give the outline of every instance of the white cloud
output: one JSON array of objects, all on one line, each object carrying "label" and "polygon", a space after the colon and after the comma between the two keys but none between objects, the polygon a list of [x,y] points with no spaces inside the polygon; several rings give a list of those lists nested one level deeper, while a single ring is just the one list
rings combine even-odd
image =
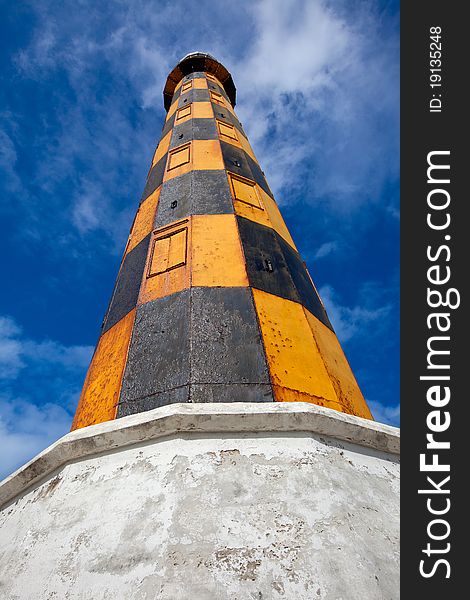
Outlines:
[{"label": "white cloud", "polygon": [[15,378],[25,365],[22,359],[22,344],[18,337],[21,333],[20,329],[12,318],[4,316],[0,316],[0,379],[4,379]]},{"label": "white cloud", "polygon": [[0,474],[1,479],[24,464],[47,446],[69,431],[71,422],[70,414],[62,407],[56,404],[48,403],[40,407],[24,399],[2,395],[0,399],[0,445],[1,449]]},{"label": "white cloud", "polygon": [[[36,178],[43,190],[53,194],[56,185],[71,179],[71,194],[55,213],[62,209],[81,237],[101,230],[111,241],[108,247],[112,253],[123,246],[130,221],[163,120],[162,90],[167,74],[181,56],[195,48],[211,52],[230,68],[239,91],[237,110],[280,205],[300,198],[311,203],[327,202],[332,212],[354,211],[377,199],[385,181],[398,175],[398,85],[396,36],[384,36],[373,1],[349,5],[311,0],[267,0],[216,4],[203,0],[195,5],[179,2],[158,6],[135,0],[112,10],[89,3],[80,13],[62,14],[53,3],[43,2],[36,7],[38,23],[31,44],[18,53],[16,62],[26,76],[40,80],[59,70],[64,73],[77,99],[72,105],[58,96],[61,130],[36,142],[47,152],[37,164]],[[97,98],[99,66],[104,63],[111,73],[126,85]],[[144,111],[154,109],[151,129],[129,119],[127,108],[137,100]],[[396,214],[397,203],[392,202],[387,214]],[[167,24],[179,22],[177,35]],[[122,181],[133,182],[127,190],[122,190]],[[119,170],[125,166],[126,178]]]},{"label": "white cloud", "polygon": [[370,409],[376,421],[399,427],[400,423],[400,404],[390,405],[392,406],[386,406],[378,402],[368,400],[367,402]]},{"label": "white cloud", "polygon": [[346,342],[355,336],[360,335],[363,339],[371,328],[377,329],[378,325],[386,321],[392,310],[392,305],[390,304],[368,307],[365,306],[364,290],[368,287],[368,283],[363,286],[362,301],[354,306],[346,306],[341,304],[333,288],[327,285],[322,287],[319,291],[332,324],[338,337],[342,342]]},{"label": "white cloud", "polygon": [[378,17],[372,11],[373,4],[363,3],[361,10],[351,6],[349,14],[339,12],[338,5],[321,2],[268,0],[252,5],[257,32],[253,46],[247,49],[243,61],[234,65],[235,79],[240,87],[240,101],[238,111],[279,202],[288,201],[293,191],[307,199],[328,198],[330,211],[355,211],[378,198],[385,181],[398,174],[398,75],[396,67],[397,43],[381,37]]},{"label": "white cloud", "polygon": [[69,370],[82,370],[88,366],[94,347],[77,345],[67,346],[52,340],[35,341],[24,336],[21,327],[9,316],[0,316],[0,378],[6,380],[15,380],[24,368],[40,368],[44,366],[57,365]]}]

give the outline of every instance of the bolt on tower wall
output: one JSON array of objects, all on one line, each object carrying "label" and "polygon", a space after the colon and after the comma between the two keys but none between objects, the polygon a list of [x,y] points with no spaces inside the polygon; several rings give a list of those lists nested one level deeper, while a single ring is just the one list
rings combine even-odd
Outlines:
[{"label": "bolt on tower wall", "polygon": [[143,194],[130,234],[99,340],[87,374],[72,428],[78,428],[178,402],[251,402],[296,401],[309,402],[366,418],[372,418],[314,285],[292,239],[235,111],[235,88],[230,73],[210,55],[195,52],[184,58],[169,75],[163,94],[167,115],[160,141],[154,155]]}]

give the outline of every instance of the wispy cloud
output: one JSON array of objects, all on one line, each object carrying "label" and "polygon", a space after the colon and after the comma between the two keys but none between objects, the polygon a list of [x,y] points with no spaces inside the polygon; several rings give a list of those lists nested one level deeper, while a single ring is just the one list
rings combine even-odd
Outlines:
[{"label": "wispy cloud", "polygon": [[13,471],[21,466],[50,444],[66,433],[70,428],[71,419],[69,413],[62,407],[53,403],[49,403],[39,406],[22,398],[0,395],[0,447],[2,448],[0,464],[0,479],[2,479]]},{"label": "wispy cloud", "polygon": [[21,331],[13,319],[9,317],[0,317],[0,379],[8,379],[15,378],[25,365],[22,359],[22,343],[18,337]]},{"label": "wispy cloud", "polygon": [[[354,211],[377,199],[387,179],[398,176],[397,37],[383,32],[380,15],[374,2],[354,3],[347,11],[343,2],[287,0],[214,4],[204,0],[195,6],[177,2],[158,7],[137,0],[108,8],[88,4],[88,9],[68,14],[66,7],[45,1],[36,6],[38,25],[30,44],[15,55],[18,67],[26,77],[48,81],[64,73],[70,89],[70,98],[52,97],[52,103],[58,103],[59,128],[52,136],[49,130],[36,144],[43,152],[34,177],[44,191],[57,194],[59,186],[67,184],[71,192],[59,210],[81,236],[100,231],[110,238],[109,250],[114,252],[123,243],[127,231],[122,224],[132,217],[126,211],[132,197],[137,200],[163,115],[161,95],[166,75],[180,56],[196,47],[216,54],[231,69],[240,91],[237,109],[280,203],[311,201],[328,203],[330,211]],[[112,75],[113,87],[104,91],[98,73],[104,68]],[[130,114],[129,95],[138,101],[140,127]],[[149,111],[151,129],[142,128],[142,111]],[[134,180],[136,184],[123,190],[121,182]],[[169,23],[178,23],[178,36],[174,35]]]},{"label": "wispy cloud", "polygon": [[[26,336],[19,325],[10,317],[3,315],[0,319],[0,382],[2,390],[0,394],[0,446],[2,450],[2,457],[0,463],[0,479],[69,430],[71,422],[71,414],[76,404],[81,384],[93,350],[91,346],[68,346],[52,340],[33,340]],[[25,379],[32,380],[32,387],[22,384]]]},{"label": "wispy cloud", "polygon": [[380,403],[373,400],[369,400],[368,404],[374,417],[376,421],[399,427],[400,423],[400,405],[398,402],[394,405],[384,405]]},{"label": "wispy cloud", "polygon": [[23,369],[50,365],[51,363],[72,371],[81,370],[88,366],[93,350],[93,346],[67,346],[58,342],[50,340],[35,341],[25,336],[20,326],[10,316],[0,316],[0,378],[4,380],[13,380],[17,378]]},{"label": "wispy cloud", "polygon": [[369,332],[373,328],[377,334],[378,328],[382,329],[388,325],[387,321],[392,309],[392,304],[376,305],[376,299],[365,293],[365,290],[370,289],[370,285],[364,284],[358,298],[359,303],[353,306],[342,305],[334,289],[330,286],[323,286],[319,291],[331,320],[339,339],[343,342],[347,342],[356,335],[366,338]]}]

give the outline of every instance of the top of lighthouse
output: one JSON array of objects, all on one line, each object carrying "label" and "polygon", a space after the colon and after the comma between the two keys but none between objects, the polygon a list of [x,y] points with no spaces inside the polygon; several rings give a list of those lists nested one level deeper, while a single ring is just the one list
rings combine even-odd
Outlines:
[{"label": "top of lighthouse", "polygon": [[236,100],[236,89],[231,74],[219,61],[209,54],[197,51],[189,53],[181,59],[168,76],[163,93],[165,110],[169,110],[174,92],[177,85],[183,77],[195,71],[203,71],[213,74],[222,84],[233,107],[235,106]]}]

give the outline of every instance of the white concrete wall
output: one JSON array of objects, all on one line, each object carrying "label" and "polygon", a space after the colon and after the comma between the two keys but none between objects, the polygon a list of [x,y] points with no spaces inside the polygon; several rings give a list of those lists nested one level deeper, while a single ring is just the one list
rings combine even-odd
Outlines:
[{"label": "white concrete wall", "polygon": [[[296,600],[392,600],[398,598],[398,466],[396,430],[310,405],[239,405],[172,406],[71,433],[0,486],[0,498],[6,502],[0,517],[0,599],[57,599],[262,600],[282,598]],[[336,431],[357,441],[335,440],[330,433]],[[393,453],[376,450],[373,446],[394,448]]]}]

